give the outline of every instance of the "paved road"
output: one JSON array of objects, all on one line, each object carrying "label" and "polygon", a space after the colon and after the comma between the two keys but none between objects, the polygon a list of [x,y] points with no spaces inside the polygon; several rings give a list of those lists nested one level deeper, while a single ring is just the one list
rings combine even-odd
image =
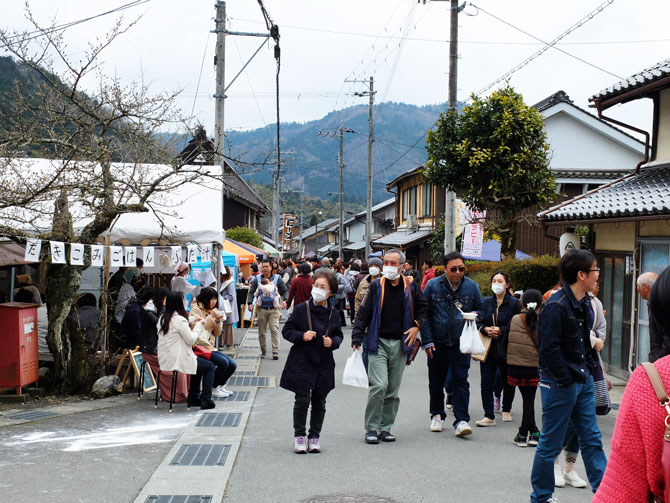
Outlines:
[{"label": "paved road", "polygon": [[[327,411],[322,438],[323,453],[299,455],[292,453],[292,414],[293,394],[280,388],[260,388],[257,394],[224,500],[231,502],[323,502],[356,501],[433,502],[528,501],[530,490],[529,475],[534,453],[534,448],[519,448],[512,443],[521,415],[521,400],[518,392],[513,407],[513,422],[486,428],[476,428],[471,437],[464,439],[454,437],[451,427],[440,433],[429,432],[426,356],[421,353],[405,373],[400,394],[401,404],[394,432],[399,440],[393,444],[366,445],[363,440],[363,415],[367,391],[338,384],[328,398]],[[483,415],[479,391],[479,370],[476,362],[471,369],[471,392],[470,411],[472,423]],[[561,503],[589,502],[592,495],[590,490],[567,487],[556,490]],[[260,375],[280,376],[290,344],[282,341],[279,361],[263,360]],[[344,347],[335,352],[337,365],[336,376],[339,383],[346,358],[350,355],[350,329],[346,328]],[[607,452],[615,420],[613,413],[599,420]],[[345,495],[368,495],[369,499],[345,499]],[[579,473],[585,477],[584,467],[579,461]],[[536,411],[541,407],[538,393]],[[450,414],[447,423],[454,421]]]},{"label": "paved road", "polygon": [[[250,389],[249,404],[217,404],[216,412],[242,412],[242,423],[236,428],[219,431],[193,426],[202,413],[193,409],[188,413],[181,404],[168,416],[165,403],[156,411],[149,397],[139,401],[130,395],[48,410],[62,415],[20,425],[0,413],[0,501],[65,503],[78,502],[146,502],[146,494],[215,494],[213,501],[241,503],[282,503],[325,502],[333,503],[432,502],[527,501],[530,490],[529,475],[534,449],[516,447],[511,441],[519,425],[521,401],[518,395],[513,408],[514,421],[489,428],[477,428],[467,440],[454,437],[451,427],[440,433],[429,432],[426,358],[422,353],[406,371],[401,390],[401,407],[394,432],[399,440],[393,444],[366,445],[363,440],[363,412],[368,391],[339,384],[329,396],[322,440],[322,454],[295,455],[292,451],[292,394],[277,387]],[[216,443],[223,434],[234,447],[223,468],[173,468],[167,466],[180,444],[198,441]],[[279,361],[262,360],[259,375],[280,377],[290,344],[282,342]],[[475,363],[471,370],[471,423],[482,415],[479,394],[479,371]],[[590,489],[558,488],[561,503],[589,502],[591,497]],[[336,352],[338,384],[349,352],[350,330],[346,328],[346,345]],[[607,452],[616,417],[614,413],[599,420]],[[172,473],[193,478],[188,484],[169,479]],[[240,370],[254,363],[239,358]],[[241,351],[254,353],[247,342]],[[579,473],[585,475],[580,460]]]}]

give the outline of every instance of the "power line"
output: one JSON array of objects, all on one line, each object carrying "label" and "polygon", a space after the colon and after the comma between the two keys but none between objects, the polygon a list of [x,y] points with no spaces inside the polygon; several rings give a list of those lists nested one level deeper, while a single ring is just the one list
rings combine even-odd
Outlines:
[{"label": "power line", "polygon": [[545,44],[542,48],[519,64],[491,83],[474,94],[479,95],[489,90],[490,88],[503,81],[541,55],[551,47],[590,66],[594,67],[619,79],[624,79],[596,65],[590,63],[555,46],[557,42],[583,25],[607,7],[612,4],[614,0],[607,0],[590,12],[550,42],[547,43],[536,37],[490,13],[484,9],[473,4],[470,5],[509,26]]},{"label": "power line", "polygon": [[[102,17],[111,14],[123,11],[132,7],[138,6],[148,2],[151,0],[135,0],[111,10],[103,12],[93,16],[51,27],[47,29],[38,29],[22,33],[18,33],[7,37],[8,39],[20,39],[15,43],[24,42],[56,32],[65,30],[70,27]],[[15,44],[7,44],[7,46]]]}]

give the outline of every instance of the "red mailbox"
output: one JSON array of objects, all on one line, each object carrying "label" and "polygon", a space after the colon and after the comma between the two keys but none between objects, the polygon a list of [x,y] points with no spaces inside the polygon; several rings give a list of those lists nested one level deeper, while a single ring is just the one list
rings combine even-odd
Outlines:
[{"label": "red mailbox", "polygon": [[38,333],[37,304],[12,302],[0,304],[0,388],[15,388],[17,393],[21,395],[21,388],[31,383],[37,382],[39,376],[38,365],[38,347],[37,343]]}]

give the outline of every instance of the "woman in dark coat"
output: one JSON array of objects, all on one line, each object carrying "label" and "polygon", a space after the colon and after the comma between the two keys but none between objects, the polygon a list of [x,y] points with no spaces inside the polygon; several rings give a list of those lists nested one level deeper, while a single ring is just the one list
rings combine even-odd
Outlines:
[{"label": "woman in dark coat", "polygon": [[[338,290],[338,284],[333,274],[323,271],[315,275],[310,299],[296,306],[292,314],[285,324],[282,333],[284,338],[294,344],[288,355],[279,386],[295,393],[295,403],[293,411],[294,433],[294,449],[296,453],[320,452],[319,438],[326,410],[325,406],[328,393],[335,387],[335,363],[332,352],[340,346],[343,336],[341,329],[339,312],[328,305],[328,298]],[[311,402],[310,428],[306,439],[306,429],[307,413]]]},{"label": "woman in dark coat", "polygon": [[497,271],[491,278],[493,295],[483,299],[483,306],[478,318],[478,327],[481,333],[492,338],[490,348],[485,361],[480,363],[481,377],[481,394],[485,417],[475,422],[476,426],[495,426],[494,405],[494,383],[496,374],[499,370],[504,386],[502,399],[502,422],[512,422],[511,410],[515,389],[508,384],[506,356],[509,325],[513,316],[521,312],[521,302],[509,293],[510,280],[508,274],[502,271]]}]

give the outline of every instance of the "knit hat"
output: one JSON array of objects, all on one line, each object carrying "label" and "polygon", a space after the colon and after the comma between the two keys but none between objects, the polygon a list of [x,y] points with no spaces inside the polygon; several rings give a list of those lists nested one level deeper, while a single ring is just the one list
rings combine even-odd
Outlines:
[{"label": "knit hat", "polygon": [[372,257],[368,262],[368,267],[375,265],[381,268],[382,266],[383,268],[383,263],[381,259],[376,257]]}]

